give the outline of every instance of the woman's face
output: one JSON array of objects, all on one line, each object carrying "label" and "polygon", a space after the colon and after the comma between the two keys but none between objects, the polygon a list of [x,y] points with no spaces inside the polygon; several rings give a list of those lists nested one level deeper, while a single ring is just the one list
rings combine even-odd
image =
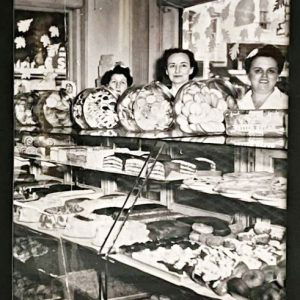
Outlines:
[{"label": "woman's face", "polygon": [[191,67],[190,60],[187,54],[183,53],[175,53],[170,56],[169,57],[167,63],[167,68],[166,72],[172,84],[183,84],[189,81],[189,75],[191,75],[193,71],[193,68]]},{"label": "woman's face", "polygon": [[252,89],[255,93],[262,94],[269,94],[273,91],[277,81],[279,75],[278,72],[278,66],[276,60],[270,57],[262,57],[262,56],[254,59],[252,62],[249,73],[248,75],[251,83]]},{"label": "woman's face", "polygon": [[120,95],[126,90],[128,86],[127,82],[127,78],[122,74],[113,74],[108,85],[108,87],[109,87],[113,90],[119,95]]}]

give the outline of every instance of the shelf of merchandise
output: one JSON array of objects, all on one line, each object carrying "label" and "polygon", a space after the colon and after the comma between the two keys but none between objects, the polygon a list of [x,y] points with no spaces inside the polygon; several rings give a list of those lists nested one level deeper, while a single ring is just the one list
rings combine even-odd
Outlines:
[{"label": "shelf of merchandise", "polygon": [[[272,170],[272,158],[286,159],[287,142],[285,138],[246,138],[222,136],[186,136],[182,137],[178,132],[154,134],[128,133],[124,136],[122,130],[102,130],[79,132],[73,129],[61,130],[54,129],[54,130],[45,131],[47,135],[61,135],[69,137],[79,145],[99,145],[99,143],[104,143],[112,146],[120,142],[128,144],[132,142],[140,147],[146,145],[149,149],[158,140],[162,143],[167,145],[166,153],[172,156],[174,148],[179,145],[184,149],[200,149],[203,147],[210,147],[210,151],[219,147],[232,147],[234,158],[234,171],[254,171],[256,165],[262,164],[266,165],[268,170]],[[185,177],[180,177],[167,180],[149,180],[160,184],[160,202],[173,211],[180,212],[185,215],[194,216],[201,215],[213,216],[230,222],[235,214],[233,209],[230,214],[228,211],[222,212],[190,205],[185,203],[176,202],[174,192],[189,190],[195,193],[199,193],[202,197],[211,198],[209,201],[215,201],[218,196],[219,206],[226,205],[230,207],[229,211],[240,202],[243,207],[249,206],[254,212],[258,207],[261,211],[259,217],[268,216],[265,212],[271,211],[271,214],[278,215],[280,225],[285,222],[285,210],[274,207],[269,207],[259,203],[243,201],[240,199],[232,199],[219,195],[210,194],[187,187],[182,190],[182,183]],[[234,299],[229,295],[220,297],[210,290],[196,283],[189,278],[182,278],[170,273],[162,271],[133,259],[121,253],[109,254],[109,260],[119,262],[161,279],[177,286],[191,290],[197,294],[202,295],[216,299]],[[109,174],[116,176],[122,175],[131,178],[137,177],[135,175],[108,169],[93,167],[78,163],[71,163],[52,160],[46,158],[29,156],[23,154],[19,156],[28,158],[32,161],[44,161],[50,163],[66,166],[73,171],[77,168]],[[86,240],[82,239],[75,239],[58,236],[59,231],[49,231],[38,228],[36,224],[29,223],[17,225],[40,234],[45,234],[60,240],[64,240],[93,251],[99,250]],[[24,133],[43,134],[43,130],[37,129],[31,131],[27,128],[17,132],[17,136]],[[72,179],[71,173],[67,171],[65,177],[65,182],[70,182]],[[105,193],[112,192],[116,186],[113,183],[108,189],[106,184]],[[114,181],[113,177],[107,181]],[[105,186],[104,181],[100,184]],[[238,215],[241,212],[237,210]]]}]

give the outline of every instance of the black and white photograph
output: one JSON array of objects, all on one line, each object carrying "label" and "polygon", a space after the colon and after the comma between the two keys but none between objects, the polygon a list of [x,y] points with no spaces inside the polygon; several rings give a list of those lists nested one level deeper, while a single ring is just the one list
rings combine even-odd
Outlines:
[{"label": "black and white photograph", "polygon": [[290,81],[293,48],[290,30],[293,17],[290,0],[15,0],[13,26],[13,123],[12,260],[12,300],[297,300],[288,296],[288,212],[291,201],[288,162],[292,121],[289,112],[291,90],[295,84]]}]

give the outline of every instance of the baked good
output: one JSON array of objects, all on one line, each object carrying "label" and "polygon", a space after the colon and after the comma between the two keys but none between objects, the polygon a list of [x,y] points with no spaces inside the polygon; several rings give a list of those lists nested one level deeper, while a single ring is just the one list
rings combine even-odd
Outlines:
[{"label": "baked good", "polygon": [[233,110],[229,110],[225,113],[226,131],[227,135],[234,136],[268,136],[272,137],[277,136],[284,136],[286,131],[285,126],[285,116],[286,112],[282,110]]},{"label": "baked good", "polygon": [[152,82],[142,88],[137,96],[133,105],[134,116],[136,123],[140,129],[144,131],[165,130],[169,129],[173,123],[174,119],[173,114],[173,109],[171,101],[172,97],[167,87],[162,84],[158,82]]},{"label": "baked good", "polygon": [[205,244],[206,244],[206,240],[213,235],[211,234],[202,234],[195,231],[192,231],[189,236],[189,240],[195,241],[198,242]]},{"label": "baked good", "polygon": [[280,241],[280,242],[284,240],[285,236],[285,228],[278,226],[277,227],[273,226],[271,227],[270,238],[274,240]]},{"label": "baked good", "polygon": [[38,98],[35,92],[30,92],[32,93],[21,93],[14,96],[14,111],[16,119],[21,125],[29,126],[31,125],[32,126],[37,125],[37,121],[32,111],[33,106],[37,103],[38,99]]},{"label": "baked good", "polygon": [[119,171],[123,170],[123,160],[121,158],[114,156],[116,155],[110,155],[112,156],[108,156],[103,159],[103,168],[114,169]]},{"label": "baked good", "polygon": [[172,162],[178,164],[179,166],[179,172],[182,174],[194,175],[196,172],[197,168],[196,164],[183,160],[176,159],[178,160],[172,160]]},{"label": "baked good", "polygon": [[18,207],[17,210],[18,210],[17,217],[17,221],[22,222],[34,223],[39,222],[40,216],[41,216],[41,212],[33,207]]},{"label": "baked good", "polygon": [[232,276],[235,277],[241,278],[245,272],[249,270],[248,266],[243,262],[241,260],[234,268],[232,272]]},{"label": "baked good", "polygon": [[282,289],[280,291],[277,286],[272,283],[266,283],[262,285],[251,289],[250,298],[251,300],[262,299],[281,300],[285,299],[284,292]]},{"label": "baked good", "polygon": [[[160,204],[155,204],[150,203],[146,204],[138,204],[133,207],[129,215],[129,219],[139,219],[144,220],[144,218],[151,217],[154,215],[157,215],[167,213],[171,213],[166,207]],[[104,215],[112,217],[114,220],[118,216],[121,210],[121,207],[107,207],[105,208],[97,209],[92,212],[95,214],[100,215]],[[128,208],[124,208],[121,216],[120,216],[119,220],[123,220],[129,209]]]},{"label": "baked good", "polygon": [[140,129],[136,123],[134,116],[133,106],[137,96],[141,89],[141,87],[137,86],[139,87],[132,87],[127,89],[121,96],[118,102],[117,107],[117,111],[119,119],[121,124],[126,130],[131,131],[137,132],[141,130]]},{"label": "baked good", "polygon": [[265,276],[263,271],[256,269],[246,271],[242,276],[242,279],[247,285],[250,288],[258,287],[258,286],[262,285],[265,279]]},{"label": "baked good", "polygon": [[78,126],[82,129],[88,129],[90,128],[86,121],[85,120],[83,112],[83,105],[85,100],[88,96],[89,94],[94,92],[94,89],[90,88],[86,89],[85,89],[78,94],[73,101],[71,108],[71,112],[72,118]]},{"label": "baked good", "polygon": [[239,241],[237,239],[231,238],[225,238],[223,244],[223,246],[232,250],[236,250],[239,245]]},{"label": "baked good", "polygon": [[242,278],[232,277],[234,278],[229,279],[227,283],[227,288],[229,293],[232,294],[236,294],[244,297],[248,299],[250,292],[250,290],[248,286],[244,281]]},{"label": "baked good", "polygon": [[63,206],[57,206],[48,208],[43,211],[46,212],[42,214],[40,220],[40,227],[43,228],[48,229],[61,228],[65,228],[67,224],[69,218],[71,214],[74,214],[83,211],[83,209],[78,203],[82,202],[86,199],[82,198],[79,198],[75,199],[67,200]]},{"label": "baked good", "polygon": [[270,235],[266,233],[264,233],[254,236],[254,240],[256,244],[268,244],[268,243],[270,239]]},{"label": "baked good", "polygon": [[271,230],[270,222],[257,222],[255,223],[253,228],[255,233],[259,235],[260,234],[268,234],[272,231]]},{"label": "baked good", "polygon": [[147,229],[150,231],[149,236],[152,240],[157,240],[173,238],[178,237],[188,237],[191,231],[191,226],[188,225],[177,221],[175,220],[168,220],[166,221],[163,220],[159,221],[147,223]]},{"label": "baked good", "polygon": [[245,229],[245,225],[241,222],[235,222],[237,223],[230,224],[228,225],[231,230],[232,233],[237,234],[244,231]]},{"label": "baked good", "polygon": [[34,115],[38,121],[39,125],[46,128],[49,127],[68,127],[72,126],[70,114],[70,110],[71,98],[64,90],[56,91],[45,90],[35,92],[38,94],[39,100],[36,105],[33,106],[33,111]]},{"label": "baked good", "polygon": [[[135,243],[144,243],[150,240],[148,236],[149,232],[147,229],[146,225],[140,222],[136,221],[127,221],[121,231],[118,237],[114,246],[116,248],[125,245],[131,245]],[[96,235],[92,242],[96,246],[100,247],[103,246],[104,241],[108,233],[114,222],[113,218],[106,216],[98,216],[95,221],[97,225]],[[122,222],[118,221],[116,224],[107,241],[104,248],[106,249],[111,246],[115,239],[120,227]]]},{"label": "baked good", "polygon": [[192,225],[192,229],[196,232],[200,233],[207,234],[213,233],[214,229],[212,226],[206,225],[202,223],[195,223]]},{"label": "baked good", "polygon": [[215,236],[213,235],[211,236],[206,239],[206,244],[211,247],[217,247],[222,245],[224,241],[224,238],[220,236]]},{"label": "baked good", "polygon": [[263,271],[265,277],[265,281],[268,282],[272,282],[276,280],[278,275],[278,273],[280,269],[278,266],[274,265],[266,265],[260,269]]},{"label": "baked good", "polygon": [[223,133],[225,131],[225,127],[223,123],[224,119],[223,113],[227,108],[227,104],[223,95],[220,91],[214,88],[209,88],[208,85],[202,82],[194,81],[190,81],[181,87],[176,96],[174,108],[176,116],[176,122],[182,131],[188,133],[193,133],[193,132],[201,134]]},{"label": "baked good", "polygon": [[228,289],[227,288],[227,284],[228,280],[219,280],[212,282],[212,284],[210,286],[213,291],[218,295],[221,296],[225,296],[223,295],[227,294]]},{"label": "baked good", "polygon": [[116,105],[117,99],[110,90],[104,87],[99,87],[89,94],[87,96],[83,104],[83,112],[85,120],[89,127],[95,129],[107,128],[107,129],[116,127],[119,121],[118,116],[116,110]]},{"label": "baked good", "polygon": [[276,281],[281,287],[284,287],[285,286],[286,274],[286,268],[284,267],[280,267],[280,270],[277,272]]},{"label": "baked good", "polygon": [[40,223],[40,227],[43,229],[52,229],[56,228],[57,220],[55,215],[51,215],[41,214],[40,217],[39,221]]},{"label": "baked good", "polygon": [[[127,172],[131,174],[138,175],[143,167],[145,163],[145,159],[141,158],[127,158],[124,167],[125,172]],[[145,167],[143,174],[144,176],[146,173],[146,169]]]},{"label": "baked good", "polygon": [[253,239],[255,235],[254,232],[250,231],[248,232],[242,232],[238,233],[237,238],[239,239],[237,240],[244,241],[252,241],[252,239]]},{"label": "baked good", "polygon": [[214,190],[215,186],[221,181],[222,177],[220,176],[206,176],[199,174],[194,174],[193,177],[190,177],[184,180],[183,183],[185,185],[189,187],[190,188],[194,189],[208,193],[215,193]]},{"label": "baked good", "polygon": [[63,232],[63,235],[67,237],[79,238],[90,239],[95,238],[97,225],[93,220],[86,218],[82,218],[74,216],[69,218],[68,223]]},{"label": "baked good", "polygon": [[226,236],[231,233],[231,231],[228,225],[228,222],[225,221],[214,217],[206,216],[196,216],[194,217],[186,217],[178,218],[178,221],[192,225],[194,223],[200,223],[213,227],[213,234],[216,235],[222,236]]}]

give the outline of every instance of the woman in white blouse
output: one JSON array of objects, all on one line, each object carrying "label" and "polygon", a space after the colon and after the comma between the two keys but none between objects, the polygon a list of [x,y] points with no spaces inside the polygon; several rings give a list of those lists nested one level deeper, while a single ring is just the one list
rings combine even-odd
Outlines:
[{"label": "woman in white blouse", "polygon": [[245,61],[245,68],[251,83],[251,88],[238,103],[238,107],[243,110],[258,109],[288,109],[288,96],[279,90],[276,86],[279,76],[283,68],[284,62],[285,60],[280,50],[276,47],[272,45],[266,45],[262,47],[252,50],[247,57]]}]

